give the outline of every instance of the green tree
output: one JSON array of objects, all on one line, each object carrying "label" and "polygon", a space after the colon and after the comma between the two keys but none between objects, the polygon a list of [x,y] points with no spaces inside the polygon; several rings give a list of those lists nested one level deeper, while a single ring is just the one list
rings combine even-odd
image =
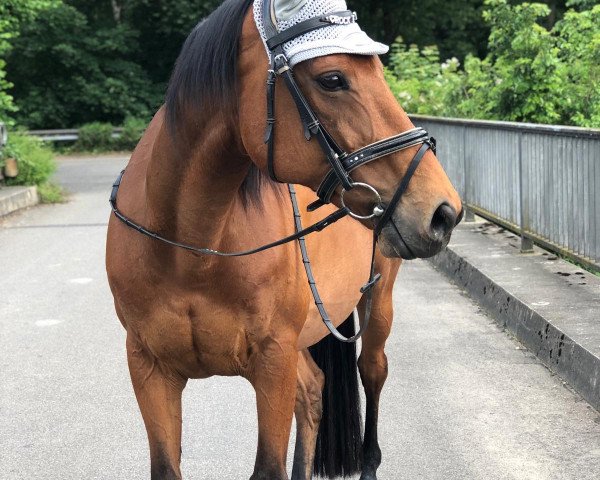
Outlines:
[{"label": "green tree", "polygon": [[169,78],[175,61],[187,36],[197,23],[207,16],[220,4],[223,0],[162,0],[158,2],[154,0],[128,0],[123,4],[122,19],[138,31],[141,48],[136,52],[135,61],[141,65],[155,84],[164,89]]},{"label": "green tree", "polygon": [[600,5],[594,5],[590,10],[570,11],[556,25],[558,56],[561,62],[563,81],[560,91],[560,107],[563,118],[568,119],[569,123],[589,127],[600,126]]},{"label": "green tree", "polygon": [[550,14],[550,10],[546,5],[526,3],[512,7],[503,0],[487,0],[485,4],[489,7],[484,13],[484,19],[491,28],[488,45],[489,54],[483,62],[473,61],[468,67],[476,76],[488,74],[487,87],[476,92],[472,85],[467,85],[467,89],[475,96],[480,97],[485,107],[485,112],[506,120],[551,123],[560,121],[560,114],[557,108],[560,99],[559,91],[562,80],[555,39],[548,30],[537,22]]},{"label": "green tree", "polygon": [[19,37],[14,40],[12,50],[8,60],[8,74],[14,85],[13,93],[20,107],[16,118],[23,124],[31,128],[51,128],[70,127],[100,119],[117,124],[129,116],[148,116],[160,103],[161,95],[140,66],[128,58],[139,49],[136,33],[125,25],[115,25],[109,28],[91,28],[85,16],[71,5],[57,4],[38,17],[22,26]]},{"label": "green tree", "polygon": [[57,3],[57,0],[0,0],[0,120],[6,122],[10,122],[9,115],[14,113],[17,109],[14,104],[12,95],[8,91],[14,86],[6,77],[6,59],[12,48],[12,42],[18,37],[21,25],[27,22],[34,20],[39,13],[51,7]]},{"label": "green tree", "polygon": [[463,71],[457,68],[457,60],[453,59],[442,64],[436,48],[419,48],[398,43],[394,46],[390,60],[390,85],[398,98],[411,112],[437,115],[547,123],[558,123],[600,127],[600,5],[581,11],[569,10],[550,30],[542,25],[551,12],[545,4],[527,4],[511,5],[505,0],[486,0],[484,18],[490,28],[487,56],[483,59],[470,55],[466,57]]},{"label": "green tree", "polygon": [[437,44],[443,58],[455,56],[462,60],[468,52],[480,55],[485,54],[485,42],[489,28],[480,20],[484,0],[348,0],[349,8],[357,11],[360,23],[370,35],[388,44],[393,43],[399,35],[409,44],[423,46]]}]

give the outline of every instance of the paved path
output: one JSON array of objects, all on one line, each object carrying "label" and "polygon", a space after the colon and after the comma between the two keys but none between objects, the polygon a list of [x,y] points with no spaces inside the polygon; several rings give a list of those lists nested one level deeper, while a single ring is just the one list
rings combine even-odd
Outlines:
[{"label": "paved path", "polygon": [[[148,470],[145,433],[129,382],[124,351],[124,333],[113,312],[103,264],[109,186],[126,159],[114,158],[62,160],[57,179],[73,193],[70,203],[52,206],[42,205],[0,221],[0,480],[73,479],[146,479]],[[450,479],[597,480],[600,476],[600,415],[481,312],[479,308],[426,263],[417,260],[404,266],[395,291],[396,325],[389,343],[390,374],[382,399],[381,438],[383,457],[379,480]],[[183,471],[186,479],[246,479],[251,474],[256,440],[253,391],[243,379],[213,379],[189,382],[184,399]]]}]

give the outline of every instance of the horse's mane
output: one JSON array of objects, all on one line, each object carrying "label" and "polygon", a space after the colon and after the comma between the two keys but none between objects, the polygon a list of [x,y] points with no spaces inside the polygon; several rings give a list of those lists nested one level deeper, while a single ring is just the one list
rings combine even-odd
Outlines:
[{"label": "horse's mane", "polygon": [[[235,111],[238,99],[237,84],[237,63],[240,37],[245,16],[253,0],[226,0],[212,13],[195,27],[186,40],[176,62],[168,87],[165,101],[167,126],[176,133],[179,120],[185,117],[184,110],[190,108],[197,112],[210,112],[217,108],[227,108]],[[249,200],[259,205],[261,183],[269,180],[253,164],[242,186],[242,197],[246,204]]]}]

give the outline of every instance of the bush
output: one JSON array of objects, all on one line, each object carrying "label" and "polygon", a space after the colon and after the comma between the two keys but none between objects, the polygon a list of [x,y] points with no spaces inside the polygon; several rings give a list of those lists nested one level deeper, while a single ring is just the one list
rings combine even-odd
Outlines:
[{"label": "bush", "polygon": [[[541,123],[557,123],[590,127],[600,127],[600,89],[598,82],[600,71],[600,4],[583,11],[570,10],[550,31],[539,22],[551,12],[546,5],[536,3],[510,4],[505,0],[486,0],[484,18],[490,29],[488,44],[488,54],[483,60],[473,56],[466,56],[464,68],[460,69],[456,58],[441,64],[436,46],[420,49],[415,46],[406,47],[400,38],[393,46],[390,58],[390,69],[387,73],[389,86],[408,112],[434,115]],[[583,7],[589,6],[587,1],[579,0],[578,4]]]},{"label": "bush", "polygon": [[78,139],[74,146],[74,149],[80,151],[110,151],[113,147],[113,140],[112,135],[114,128],[110,123],[93,122],[82,126],[78,132]]},{"label": "bush", "polygon": [[63,188],[56,184],[51,182],[46,182],[38,186],[38,193],[41,203],[62,203],[66,201],[66,194]]},{"label": "bush", "polygon": [[9,135],[7,146],[2,150],[0,150],[0,164],[4,164],[4,158],[15,158],[18,163],[19,172],[17,177],[13,179],[6,179],[7,185],[41,185],[47,182],[56,169],[53,152],[39,140],[24,134],[14,133]]},{"label": "bush", "polygon": [[401,38],[398,38],[391,48],[389,66],[386,70],[386,77],[393,92],[399,101],[408,112],[420,114],[454,116],[451,110],[455,104],[452,98],[456,91],[460,89],[463,74],[459,70],[460,65],[457,59],[453,58],[441,64],[438,48],[434,46],[426,47],[420,50],[416,45],[405,46]]},{"label": "bush", "polygon": [[122,133],[118,138],[114,139],[114,144],[117,149],[122,150],[127,150],[129,151],[134,149],[142,136],[148,123],[143,119],[130,117],[125,120]]},{"label": "bush", "polygon": [[118,150],[125,150],[129,151],[134,149],[144,132],[147,125],[146,121],[139,118],[130,117],[124,121],[121,134],[114,139],[112,135],[114,128],[111,124],[97,122],[86,124],[79,128],[78,133],[78,140],[66,151],[91,152],[106,152]]}]

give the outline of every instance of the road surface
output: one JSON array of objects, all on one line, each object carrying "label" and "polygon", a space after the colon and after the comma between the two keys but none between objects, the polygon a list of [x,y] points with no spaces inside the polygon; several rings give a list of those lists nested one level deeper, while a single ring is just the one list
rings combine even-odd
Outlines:
[{"label": "road surface", "polygon": [[[126,158],[62,159],[56,179],[73,193],[68,204],[39,206],[0,220],[0,479],[149,479],[148,457],[145,433],[128,377],[124,348],[124,332],[114,313],[103,264],[109,189]],[[600,476],[600,415],[502,330],[468,298],[422,260],[404,265],[395,290],[396,323],[387,348],[391,372],[381,400],[380,434],[383,456],[379,480],[450,479],[597,480]],[[243,379],[214,378],[189,382],[184,395],[184,433],[182,466],[185,479],[248,479],[252,471],[256,441],[256,422],[253,391]]]}]

